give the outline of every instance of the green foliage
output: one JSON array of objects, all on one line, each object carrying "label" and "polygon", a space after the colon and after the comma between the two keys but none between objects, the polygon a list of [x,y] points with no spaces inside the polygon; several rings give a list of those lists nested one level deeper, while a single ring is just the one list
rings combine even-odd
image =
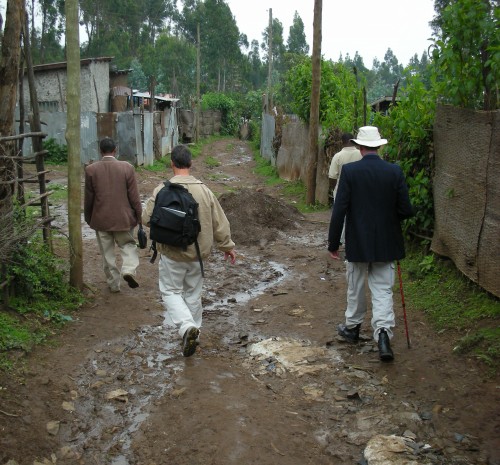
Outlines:
[{"label": "green foliage", "polygon": [[471,354],[478,358],[491,367],[493,374],[497,372],[500,358],[500,327],[495,328],[487,328],[479,329],[471,334],[470,333],[460,339],[454,349],[454,352],[460,354]]},{"label": "green foliage", "polygon": [[68,162],[68,157],[67,146],[58,144],[56,140],[52,138],[43,141],[43,149],[48,151],[48,153],[44,159],[47,164],[64,164]]},{"label": "green foliage", "polygon": [[434,23],[437,29],[432,52],[433,68],[433,83],[439,95],[445,102],[467,108],[490,110],[499,108],[498,91],[498,83],[500,79],[500,15],[497,2],[493,0],[457,0],[447,4],[441,11]]},{"label": "green foliage", "polygon": [[[330,61],[321,60],[321,78],[319,120],[323,127],[327,128],[333,125],[340,128],[344,131],[351,131],[356,125],[356,115],[362,116],[362,101],[361,94],[357,87],[356,79],[353,73],[342,63],[335,64]],[[312,63],[310,58],[304,58],[286,74],[284,86],[281,92],[291,98],[290,109],[304,121],[308,123],[310,115],[310,103],[312,80]],[[358,97],[356,105],[354,97]]]},{"label": "green foliage", "polygon": [[265,159],[256,150],[253,155],[256,162],[255,174],[256,173],[266,178],[266,183],[269,185],[278,185],[282,187],[283,192],[286,196],[290,204],[294,205],[297,209],[303,213],[305,213],[324,210],[330,208],[326,205],[323,205],[318,203],[314,205],[308,205],[306,202],[306,188],[303,182],[299,180],[293,181],[284,180],[280,178],[276,169],[271,163],[271,162]]},{"label": "green foliage", "polygon": [[13,284],[15,292],[10,301],[10,305],[13,309],[22,314],[32,313],[52,322],[63,322],[68,319],[67,312],[77,309],[83,301],[81,294],[68,285],[62,261],[49,252],[41,240],[35,237],[32,242],[19,245],[13,258],[13,262],[7,270],[7,277]]},{"label": "green foliage", "polygon": [[225,2],[218,0],[206,0],[202,1],[195,1],[183,2],[182,14],[178,18],[178,28],[191,44],[197,44],[197,26],[199,25],[200,35],[201,75],[201,89],[203,93],[221,89],[221,78],[223,74],[227,82],[232,82],[234,86],[239,78],[239,64],[242,60],[242,54],[240,48],[241,37],[233,15],[229,7]]},{"label": "green foliage", "polygon": [[210,92],[203,95],[201,105],[203,110],[217,110],[221,112],[222,119],[221,122],[221,135],[236,135],[239,128],[239,123],[237,115],[235,113],[236,104],[234,99],[223,93],[215,92]]},{"label": "green foliage", "polygon": [[465,337],[458,342],[457,352],[474,355],[495,366],[497,370],[500,366],[500,332],[498,324],[500,317],[500,300],[490,296],[478,286],[473,283],[456,269],[452,262],[446,260],[430,259],[428,255],[410,248],[408,255],[402,264],[405,299],[409,309],[423,311],[437,330],[457,330],[462,334],[466,333]]},{"label": "green foliage", "polygon": [[30,242],[19,242],[12,258],[7,267],[7,278],[11,283],[13,294],[9,300],[9,311],[0,311],[0,370],[9,370],[14,366],[8,352],[14,350],[30,351],[35,345],[43,342],[63,324],[72,320],[71,313],[79,307],[84,301],[82,294],[70,287],[65,276],[62,261],[49,252],[41,239],[35,235]]},{"label": "green foliage", "polygon": [[309,52],[309,46],[307,43],[305,34],[304,29],[304,24],[302,20],[297,11],[295,11],[294,15],[293,22],[289,29],[289,33],[287,43],[287,52],[302,55],[307,55]]},{"label": "green foliage", "polygon": [[419,265],[421,274],[427,274],[432,272],[435,271],[435,263],[434,256],[433,254],[429,254],[423,258]]},{"label": "green foliage", "polygon": [[432,133],[435,114],[435,102],[433,93],[427,90],[417,75],[409,77],[405,92],[396,106],[392,107],[387,115],[375,114],[373,124],[378,126],[383,137],[389,140],[388,145],[384,147],[385,156],[388,160],[399,164],[404,172],[408,186],[411,200],[416,212],[415,216],[405,222],[405,229],[419,236],[431,237],[434,223],[432,184],[433,167],[432,160]]},{"label": "green foliage", "polygon": [[29,352],[34,345],[43,341],[47,334],[47,330],[44,330],[42,325],[33,320],[16,318],[14,315],[10,315],[0,311],[0,352],[3,352],[14,349],[20,349]]}]

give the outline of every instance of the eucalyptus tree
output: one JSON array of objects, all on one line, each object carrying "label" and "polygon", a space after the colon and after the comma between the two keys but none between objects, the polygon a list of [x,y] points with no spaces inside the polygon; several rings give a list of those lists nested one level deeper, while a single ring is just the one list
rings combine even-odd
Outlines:
[{"label": "eucalyptus tree", "polygon": [[[272,18],[272,57],[273,69],[280,74],[285,70],[283,68],[284,64],[284,57],[286,50],[283,35],[283,26],[280,20],[276,18]],[[265,52],[264,57],[264,61],[268,64],[269,54],[268,46],[269,42],[269,26],[267,26],[262,33],[263,42],[261,44],[261,49]]]},{"label": "eucalyptus tree", "polygon": [[31,0],[26,6],[30,21],[30,41],[32,58],[33,64],[38,64],[64,60],[64,49],[62,43],[61,44],[65,26],[64,0]]},{"label": "eucalyptus tree", "polygon": [[154,73],[157,78],[158,87],[157,92],[162,89],[181,98],[182,102],[186,105],[194,94],[196,85],[196,47],[184,38],[179,36],[173,35],[165,31],[160,34],[155,44],[154,48],[149,47],[149,53],[146,48],[143,58],[144,64],[144,73],[149,74]]},{"label": "eucalyptus tree", "polygon": [[233,89],[237,83],[239,77],[238,68],[242,63],[243,57],[239,46],[246,41],[246,36],[241,36],[231,10],[224,0],[185,0],[182,12],[179,18],[178,27],[184,37],[193,44],[197,44],[197,29],[198,23],[200,28],[201,72],[202,91],[224,91]]},{"label": "eucalyptus tree", "polygon": [[115,57],[115,61],[119,67],[129,65],[132,58],[139,55],[139,50],[148,44],[153,45],[160,31],[177,17],[177,12],[175,5],[175,0],[108,0],[104,2],[97,0],[80,0],[80,22],[86,31],[87,41],[83,46],[82,54],[87,57],[92,56],[102,56],[109,55]]},{"label": "eucalyptus tree", "polygon": [[259,43],[257,40],[253,40],[250,47],[250,50],[247,55],[249,68],[247,72],[247,77],[251,84],[253,89],[259,89],[265,84],[266,80],[266,73],[267,71],[262,61],[260,56]]},{"label": "eucalyptus tree", "polygon": [[287,52],[296,54],[301,55],[308,55],[309,51],[309,45],[307,44],[306,37],[304,30],[304,24],[302,20],[297,11],[295,11],[294,15],[293,22],[289,29],[289,33],[287,41]]}]

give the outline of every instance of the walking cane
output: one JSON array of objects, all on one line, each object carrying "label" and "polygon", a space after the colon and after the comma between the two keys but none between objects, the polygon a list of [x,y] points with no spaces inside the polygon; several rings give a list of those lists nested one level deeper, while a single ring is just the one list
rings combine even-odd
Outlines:
[{"label": "walking cane", "polygon": [[397,263],[399,282],[400,291],[401,295],[403,311],[405,327],[407,342],[408,348],[410,348],[410,340],[409,336],[407,318],[406,313],[406,309],[404,296],[401,269],[399,260],[398,259]]}]

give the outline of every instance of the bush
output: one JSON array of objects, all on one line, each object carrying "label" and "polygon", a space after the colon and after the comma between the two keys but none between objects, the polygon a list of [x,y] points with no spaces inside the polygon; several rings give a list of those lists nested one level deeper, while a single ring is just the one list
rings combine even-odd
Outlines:
[{"label": "bush", "polygon": [[228,96],[222,93],[211,92],[203,95],[201,104],[202,110],[217,110],[221,112],[221,135],[231,135],[233,136],[237,135],[239,128],[239,121],[234,111],[236,107],[236,104],[234,100]]},{"label": "bush", "polygon": [[48,151],[48,153],[45,157],[45,162],[49,164],[62,164],[67,163],[68,159],[67,146],[58,144],[56,140],[52,138],[50,138],[43,142],[43,149]]},{"label": "bush", "polygon": [[51,253],[41,239],[36,237],[26,244],[19,244],[10,264],[7,270],[7,275],[14,288],[14,296],[10,301],[10,307],[22,314],[32,313],[54,322],[61,322],[71,319],[65,313],[79,307],[83,301],[82,294],[70,287],[66,278],[62,260]]}]

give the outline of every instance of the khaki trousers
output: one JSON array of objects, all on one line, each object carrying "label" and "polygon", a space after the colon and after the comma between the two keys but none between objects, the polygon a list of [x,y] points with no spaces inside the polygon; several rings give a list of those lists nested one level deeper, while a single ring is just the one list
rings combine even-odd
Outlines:
[{"label": "khaki trousers", "polygon": [[[97,242],[103,259],[103,269],[107,279],[107,284],[112,292],[116,292],[120,290],[120,280],[121,276],[129,274],[135,277],[137,268],[139,264],[139,259],[137,246],[133,234],[133,228],[129,231],[96,231]],[[121,272],[117,267],[116,263],[115,244],[119,248],[122,259]]]},{"label": "khaki trousers", "polygon": [[371,293],[372,309],[372,318],[371,323],[373,331],[373,337],[377,342],[380,329],[385,328],[391,339],[393,335],[392,329],[395,325],[395,317],[393,309],[393,289],[395,278],[395,268],[393,262],[373,262],[369,263],[359,262],[347,262],[346,276],[347,280],[347,308],[345,314],[347,327],[351,328],[363,322],[367,310],[366,293],[366,279]]},{"label": "khaki trousers", "polygon": [[200,328],[202,323],[202,307],[201,296],[203,284],[203,278],[201,272],[199,261],[189,262],[180,262],[172,260],[162,254],[159,264],[159,287],[163,304],[166,310],[165,323],[174,326],[178,329],[178,334],[182,337],[187,330],[191,327]]}]

